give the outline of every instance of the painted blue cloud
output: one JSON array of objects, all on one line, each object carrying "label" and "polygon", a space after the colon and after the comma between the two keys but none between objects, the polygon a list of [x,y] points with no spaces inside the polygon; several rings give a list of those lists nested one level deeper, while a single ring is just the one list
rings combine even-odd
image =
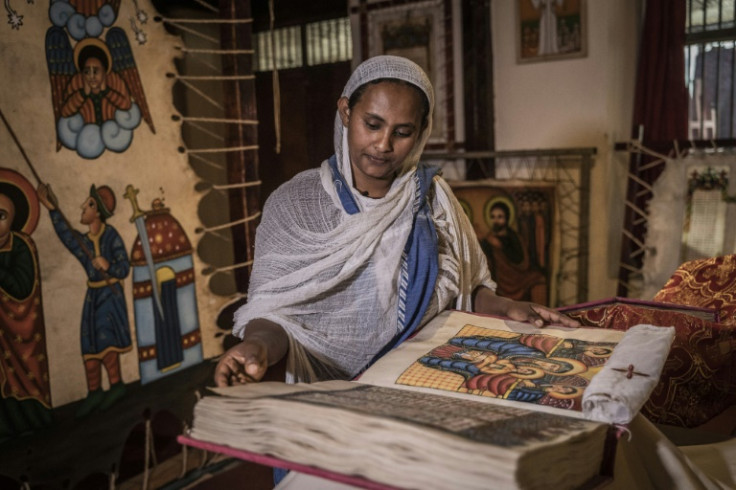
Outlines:
[{"label": "painted blue cloud", "polygon": [[67,118],[63,117],[60,118],[57,124],[57,134],[59,139],[65,147],[72,149],[76,149],[78,135],[84,125],[83,117],[79,114],[75,114]]},{"label": "painted blue cloud", "polygon": [[141,113],[137,104],[133,103],[129,111],[116,110],[114,119],[104,122],[101,127],[95,124],[85,124],[81,115],[77,113],[67,118],[61,117],[57,124],[57,133],[59,139],[65,147],[76,151],[82,157],[88,159],[94,159],[100,156],[107,149],[118,153],[127,150],[132,142],[134,129],[139,126],[142,120]]},{"label": "painted blue cloud", "polygon": [[49,9],[49,17],[51,21],[55,26],[62,27],[66,26],[69,33],[74,39],[78,41],[86,37],[99,37],[102,33],[105,27],[110,27],[115,23],[117,16],[115,11],[111,5],[107,3],[98,10],[97,14],[87,17],[77,12],[76,8],[70,4],[68,0],[54,0]]},{"label": "painted blue cloud", "polygon": [[142,119],[140,109],[136,103],[132,103],[131,107],[128,111],[120,110],[116,110],[115,115],[115,120],[122,128],[130,130],[135,129],[140,123]]},{"label": "painted blue cloud", "polygon": [[106,4],[100,8],[97,15],[100,21],[105,27],[109,27],[115,23],[116,19],[116,14],[113,8],[108,4]]},{"label": "painted blue cloud", "polygon": [[112,151],[117,152],[125,151],[129,147],[132,140],[133,134],[132,130],[121,128],[114,120],[109,120],[104,123],[102,127],[102,139],[106,147]]},{"label": "painted blue cloud", "polygon": [[86,19],[82,14],[74,13],[69,19],[66,25],[67,29],[69,33],[74,39],[78,41],[84,38],[86,34]]},{"label": "painted blue cloud", "polygon": [[100,125],[92,124],[86,124],[79,133],[77,140],[77,153],[84,158],[90,159],[94,159],[100,156],[105,150],[105,146],[102,138]]},{"label": "painted blue cloud", "polygon": [[88,37],[99,37],[104,29],[103,25],[100,20],[97,16],[91,16],[86,19],[85,26],[86,31]]},{"label": "painted blue cloud", "polygon": [[54,25],[58,27],[63,27],[75,12],[75,8],[70,5],[67,1],[57,1],[52,3],[49,9],[49,18]]}]

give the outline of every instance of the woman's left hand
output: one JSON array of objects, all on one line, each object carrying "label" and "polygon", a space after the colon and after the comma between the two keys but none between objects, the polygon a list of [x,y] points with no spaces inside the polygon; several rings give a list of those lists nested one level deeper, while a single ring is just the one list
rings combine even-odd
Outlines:
[{"label": "woman's left hand", "polygon": [[506,316],[513,320],[531,323],[538,327],[543,327],[548,324],[555,324],[567,327],[576,328],[581,326],[579,322],[553,309],[548,308],[538,304],[522,301],[511,301],[508,306]]},{"label": "woman's left hand", "polygon": [[517,301],[496,295],[494,291],[486,287],[482,286],[475,291],[473,305],[473,312],[504,316],[516,321],[527,322],[539,327],[543,327],[548,324],[555,324],[567,327],[576,328],[581,326],[579,322],[553,309],[534,303],[523,301]]}]

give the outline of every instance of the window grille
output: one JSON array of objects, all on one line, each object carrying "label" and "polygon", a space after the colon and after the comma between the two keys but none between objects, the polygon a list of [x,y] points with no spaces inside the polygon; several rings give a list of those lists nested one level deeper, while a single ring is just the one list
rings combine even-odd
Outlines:
[{"label": "window grille", "polygon": [[736,0],[688,0],[687,8],[685,57],[686,67],[685,76],[690,98],[689,113],[689,139],[735,138],[736,134],[736,95],[733,81],[736,74],[736,60],[733,55],[736,48]]},{"label": "window grille", "polygon": [[272,37],[271,31],[258,32],[254,34],[255,39],[256,61],[255,71],[269,71],[274,69],[274,61],[276,70],[339,62],[352,59],[352,42],[349,18],[332,19],[300,25],[275,29]]}]

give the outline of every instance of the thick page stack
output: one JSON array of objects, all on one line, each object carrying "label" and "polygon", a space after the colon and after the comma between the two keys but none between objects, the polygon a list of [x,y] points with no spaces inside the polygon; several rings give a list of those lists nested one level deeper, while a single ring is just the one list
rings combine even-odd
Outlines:
[{"label": "thick page stack", "polygon": [[268,383],[222,390],[228,396],[203,398],[195,408],[192,438],[217,442],[229,446],[343,474],[352,475],[399,488],[488,488],[490,482],[501,488],[576,488],[598,476],[603,458],[608,425],[518,408],[349,382],[329,381],[315,384],[289,386]]},{"label": "thick page stack", "polygon": [[[659,375],[672,338],[672,329],[642,325],[625,332],[601,329],[536,328],[528,324],[458,312],[444,312],[422,329],[418,334],[381,358],[355,382],[334,381],[302,385],[270,383],[215,389],[221,396],[205,397],[196,405],[191,439],[216,443],[287,462],[340,475],[351,475],[387,486],[405,488],[488,488],[490,482],[502,488],[576,488],[596,480],[612,463],[608,435],[612,420],[586,421],[607,413],[622,413],[618,404],[628,404],[623,413],[635,415]],[[615,380],[595,387],[594,399],[585,399],[586,389],[597,375]],[[646,347],[646,353],[635,352],[639,344]],[[614,351],[620,342],[627,352]],[[605,391],[609,383],[615,391]],[[648,363],[638,362],[644,355]]]}]

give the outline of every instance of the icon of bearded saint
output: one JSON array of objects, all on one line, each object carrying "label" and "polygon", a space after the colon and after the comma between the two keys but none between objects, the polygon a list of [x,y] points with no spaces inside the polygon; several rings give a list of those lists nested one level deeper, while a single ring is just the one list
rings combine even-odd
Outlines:
[{"label": "icon of bearded saint", "polygon": [[93,36],[79,41],[73,49],[64,29],[54,25],[46,33],[46,52],[57,132],[57,152],[64,146],[75,151],[84,158],[93,159],[98,157],[107,149],[116,152],[125,151],[131,144],[134,130],[144,119],[154,134],[155,130],[133,54],[125,32],[119,27],[109,28],[104,41]]}]

